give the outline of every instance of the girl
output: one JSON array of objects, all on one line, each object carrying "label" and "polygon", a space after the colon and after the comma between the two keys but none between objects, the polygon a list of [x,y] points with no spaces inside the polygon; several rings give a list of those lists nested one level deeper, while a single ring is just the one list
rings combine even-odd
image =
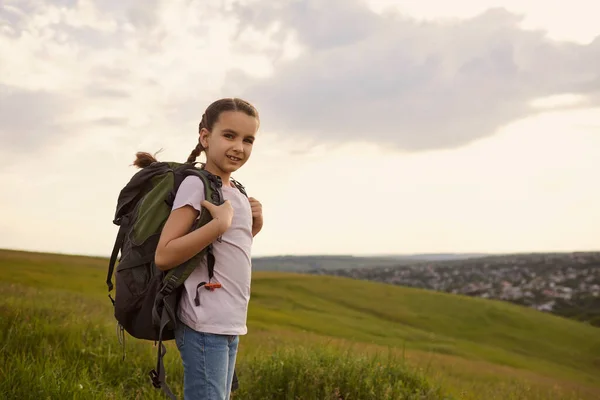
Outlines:
[{"label": "girl", "polygon": [[[155,256],[155,264],[162,270],[168,270],[182,263],[212,243],[215,262],[213,282],[218,282],[223,286],[212,291],[196,289],[199,283],[209,281],[205,259],[194,271],[185,282],[178,309],[179,322],[175,339],[182,358],[184,370],[184,399],[189,400],[229,400],[236,358],[239,336],[247,333],[246,321],[251,279],[251,246],[255,235],[261,230],[263,224],[262,205],[255,199],[246,197],[231,181],[231,174],[245,164],[250,157],[259,125],[258,112],[252,105],[238,98],[217,100],[206,109],[199,126],[199,136],[197,145],[188,158],[187,162],[194,163],[201,152],[205,152],[206,162],[203,166],[207,171],[221,178],[224,204],[217,206],[204,200],[203,182],[197,177],[191,176],[184,179],[177,191],[171,213],[163,228]],[[197,230],[189,232],[194,220],[199,217],[201,207],[206,207],[213,217],[211,222]]]}]

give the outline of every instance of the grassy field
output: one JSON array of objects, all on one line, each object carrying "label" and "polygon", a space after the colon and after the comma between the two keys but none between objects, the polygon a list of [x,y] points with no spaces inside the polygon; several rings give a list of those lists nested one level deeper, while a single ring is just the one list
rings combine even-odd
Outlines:
[{"label": "grassy field", "polygon": [[[249,319],[249,334],[241,339],[238,369],[241,387],[234,399],[600,399],[600,330],[584,324],[506,303],[340,278],[262,272],[254,274]],[[156,362],[154,344],[126,337],[126,359],[117,339],[111,305],[106,293],[106,259],[0,251],[0,399],[44,399],[65,398],[88,399],[164,399],[149,383],[146,375]],[[181,396],[182,371],[174,343],[169,343],[165,360],[170,386]]]}]

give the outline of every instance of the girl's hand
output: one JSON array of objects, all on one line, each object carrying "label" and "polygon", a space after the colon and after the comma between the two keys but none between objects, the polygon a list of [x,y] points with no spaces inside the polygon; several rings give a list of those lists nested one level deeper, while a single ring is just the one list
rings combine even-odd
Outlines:
[{"label": "girl's hand", "polygon": [[251,206],[253,222],[252,230],[253,236],[257,234],[262,228],[263,222],[262,205],[259,201],[252,197],[249,197],[249,201]]},{"label": "girl's hand", "polygon": [[201,204],[204,207],[209,211],[213,218],[213,220],[217,220],[219,224],[220,229],[219,230],[222,235],[231,225],[234,213],[234,211],[229,200],[226,200],[222,205],[218,206],[205,200],[203,200]]}]

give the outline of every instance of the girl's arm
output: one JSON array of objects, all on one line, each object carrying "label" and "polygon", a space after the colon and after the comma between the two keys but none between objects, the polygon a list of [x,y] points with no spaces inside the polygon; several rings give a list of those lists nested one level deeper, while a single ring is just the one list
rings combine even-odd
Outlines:
[{"label": "girl's arm", "polygon": [[191,206],[187,205],[172,211],[163,228],[155,254],[155,263],[158,268],[165,271],[173,268],[188,260],[222,235],[229,227],[233,213],[233,209],[227,200],[222,206],[215,206],[207,202],[203,202],[203,206],[207,207],[213,216],[213,219],[207,224],[191,232],[190,230],[195,220],[198,215],[198,211]]}]

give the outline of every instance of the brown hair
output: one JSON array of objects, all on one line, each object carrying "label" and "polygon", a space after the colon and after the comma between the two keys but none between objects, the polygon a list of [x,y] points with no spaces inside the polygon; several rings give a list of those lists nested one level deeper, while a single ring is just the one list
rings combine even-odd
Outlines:
[{"label": "brown hair", "polygon": [[[259,114],[255,107],[246,101],[239,98],[224,98],[211,103],[205,111],[199,124],[198,133],[204,128],[211,132],[221,113],[228,111],[240,111],[259,120]],[[143,168],[148,166],[157,160],[154,156],[146,152],[137,152],[134,164],[139,168]],[[188,157],[186,163],[194,163],[201,152],[205,150],[201,143],[199,135],[197,144]]]}]

